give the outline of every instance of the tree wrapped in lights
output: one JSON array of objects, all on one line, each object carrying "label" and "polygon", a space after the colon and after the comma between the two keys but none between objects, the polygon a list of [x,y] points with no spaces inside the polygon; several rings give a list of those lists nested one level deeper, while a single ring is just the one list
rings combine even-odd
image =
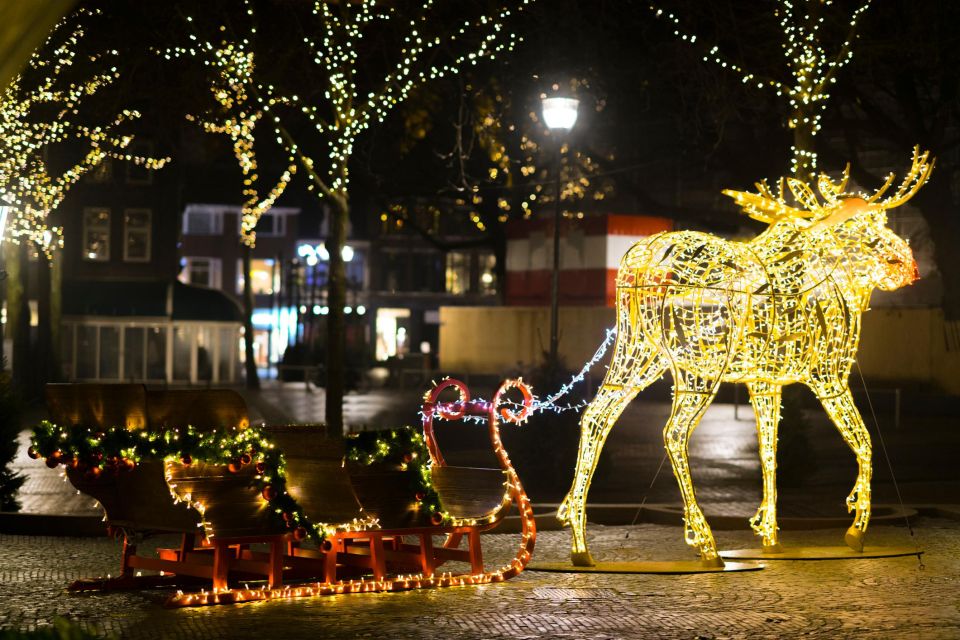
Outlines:
[{"label": "tree wrapped in lights", "polygon": [[[84,102],[120,77],[116,67],[118,52],[114,50],[88,55],[80,54],[81,42],[87,33],[84,21],[98,15],[97,11],[85,10],[58,23],[42,47],[31,56],[26,69],[7,86],[0,97],[0,200],[11,208],[4,237],[26,249],[35,250],[47,267],[56,249],[62,246],[62,228],[49,222],[51,215],[62,203],[70,188],[107,158],[133,162],[151,169],[161,168],[170,159],[135,156],[126,151],[134,137],[123,132],[124,126],[141,116],[136,110],[123,109],[108,117],[91,117],[84,113]],[[26,270],[18,267],[19,282],[12,282],[10,288],[11,324],[18,327],[14,337],[21,363],[27,358],[26,299]],[[41,352],[50,348],[49,333],[57,321],[49,317],[41,318]],[[49,301],[41,295],[40,310],[50,309]],[[49,283],[49,268],[41,270],[41,280]],[[95,70],[87,74],[76,68],[82,64]],[[41,294],[57,295],[58,288],[55,283],[51,291]],[[41,361],[47,361],[49,354],[41,353]],[[65,163],[62,157],[78,157]]]},{"label": "tree wrapped in lights", "polygon": [[[460,19],[454,28],[447,28],[435,0],[409,5],[409,10],[373,0],[333,3],[315,0],[311,23],[302,40],[315,73],[303,76],[297,91],[286,91],[253,78],[245,84],[252,111],[265,113],[280,144],[295,158],[308,179],[310,190],[332,209],[326,246],[329,254],[326,419],[331,435],[341,433],[345,369],[345,336],[346,272],[342,256],[350,213],[349,166],[357,141],[366,131],[379,124],[419,86],[510,50],[520,38],[506,27],[514,9],[504,8],[469,19]],[[200,55],[214,46],[195,37],[190,45],[171,49],[168,56]],[[232,34],[220,47],[245,52],[257,33],[253,25],[245,38]],[[395,51],[387,45],[393,28],[400,32]],[[303,86],[305,78],[321,78],[320,86]],[[445,4],[445,10],[460,12],[462,7]],[[520,9],[534,0],[515,0]],[[248,3],[247,12],[253,24],[253,9]],[[255,68],[249,64],[251,78]]]},{"label": "tree wrapped in lights", "polygon": [[912,283],[919,275],[908,243],[888,229],[886,211],[906,203],[926,181],[934,165],[928,154],[915,149],[912,167],[893,195],[881,199],[895,182],[892,174],[874,195],[847,191],[848,173],[838,183],[821,174],[814,188],[794,177],[781,181],[777,190],[759,182],[757,193],[726,191],[748,215],[770,225],[762,234],[747,242],[730,242],[705,233],[685,231],[658,234],[634,244],[622,259],[617,278],[617,338],[613,358],[601,388],[582,416],[580,448],[574,482],[557,516],[573,530],[572,558],[575,565],[593,565],[585,540],[585,499],[604,441],[630,399],[669,370],[674,380],[672,413],[664,430],[664,441],[684,502],[685,539],[708,563],[720,563],[713,535],[696,500],[688,462],[688,441],[722,382],[746,383],[757,419],[763,482],[763,500],[751,524],[767,550],[778,549],[776,510],[776,448],[782,386],[800,382],[812,389],[858,460],[858,476],[846,504],[856,517],[845,535],[847,544],[859,552],[870,517],[871,439],[850,394],[848,379],[858,348],[861,317],[875,288],[893,290]]},{"label": "tree wrapped in lights", "polygon": [[[259,380],[254,356],[252,315],[254,304],[251,273],[251,250],[256,244],[255,229],[262,215],[270,209],[284,192],[297,169],[297,160],[292,154],[287,158],[286,167],[265,194],[261,193],[260,170],[257,159],[256,126],[268,115],[267,108],[276,99],[268,98],[266,106],[259,101],[260,90],[253,84],[255,65],[255,56],[249,40],[245,38],[236,42],[223,40],[216,44],[206,41],[189,50],[191,54],[200,58],[209,71],[210,81],[209,87],[217,107],[203,116],[187,115],[188,119],[199,123],[206,132],[226,136],[231,140],[233,152],[243,178],[240,230],[243,272],[244,335],[246,378],[248,388],[259,388]],[[166,52],[167,57],[182,55],[183,49],[171,49]]]},{"label": "tree wrapped in lights", "polygon": [[[743,83],[772,91],[787,101],[789,112],[786,124],[793,132],[791,172],[794,176],[808,181],[814,178],[817,168],[817,156],[814,139],[821,127],[822,117],[838,72],[853,58],[853,44],[856,40],[858,21],[871,4],[871,0],[863,0],[850,16],[847,35],[838,48],[832,52],[824,45],[821,31],[824,25],[823,6],[832,4],[821,0],[778,0],[775,12],[784,37],[782,48],[790,79],[780,80],[763,76],[745,69],[720,51],[720,46],[714,46],[704,52],[703,60],[712,62],[739,75]],[[657,17],[665,19],[673,25],[675,35],[685,42],[697,44],[698,36],[685,30],[678,16],[654,4],[650,7]]]}]

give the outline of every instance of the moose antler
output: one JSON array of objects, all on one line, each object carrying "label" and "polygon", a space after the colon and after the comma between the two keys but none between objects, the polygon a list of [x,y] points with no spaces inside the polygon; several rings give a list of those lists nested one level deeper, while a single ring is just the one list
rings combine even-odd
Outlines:
[{"label": "moose antler", "polygon": [[[920,152],[919,147],[913,149],[912,166],[893,195],[881,200],[881,196],[893,185],[895,174],[889,174],[883,185],[871,195],[846,191],[850,176],[849,163],[836,183],[825,174],[819,174],[817,181],[817,193],[804,181],[795,178],[779,179],[776,193],[763,181],[756,183],[757,193],[724,190],[723,194],[734,198],[736,202],[751,218],[770,224],[787,219],[798,221],[803,226],[838,222],[866,208],[877,210],[888,210],[904,204],[914,195],[930,176],[934,163],[929,151]],[[843,206],[844,200],[857,199],[863,202],[864,206],[853,207]],[[788,204],[787,190],[789,190],[789,200],[798,204],[800,208]]]}]

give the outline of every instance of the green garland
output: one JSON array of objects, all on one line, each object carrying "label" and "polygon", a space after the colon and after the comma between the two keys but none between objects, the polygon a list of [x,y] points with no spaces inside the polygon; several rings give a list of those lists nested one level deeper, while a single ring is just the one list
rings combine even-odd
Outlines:
[{"label": "green garland", "polygon": [[404,474],[411,492],[415,497],[421,508],[441,519],[437,524],[449,520],[449,516],[443,509],[438,495],[433,486],[430,469],[430,457],[423,435],[419,430],[406,426],[401,428],[385,431],[362,432],[348,436],[347,459],[365,465],[381,464],[396,465]]},{"label": "green garland", "polygon": [[[311,521],[297,502],[286,490],[285,464],[282,453],[272,445],[263,429],[256,427],[227,431],[200,431],[191,426],[157,432],[144,430],[133,431],[122,428],[97,429],[78,427],[62,427],[44,420],[34,428],[29,455],[34,458],[44,458],[51,469],[61,465],[84,474],[91,482],[105,475],[120,474],[133,469],[143,460],[175,461],[187,465],[196,461],[227,466],[229,472],[236,472],[248,464],[255,464],[257,473],[251,476],[251,486],[267,500],[277,525],[290,529],[298,540],[310,536],[319,546],[327,535],[328,526]],[[397,464],[407,478],[412,492],[423,508],[446,519],[430,477],[429,456],[422,434],[409,427],[395,430],[363,433],[348,439],[347,459],[368,465],[378,463]]]}]

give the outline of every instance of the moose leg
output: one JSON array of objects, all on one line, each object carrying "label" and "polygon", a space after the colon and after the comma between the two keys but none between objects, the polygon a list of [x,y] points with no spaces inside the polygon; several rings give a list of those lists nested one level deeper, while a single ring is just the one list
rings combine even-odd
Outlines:
[{"label": "moose leg", "polygon": [[848,511],[855,511],[855,520],[844,536],[846,544],[856,551],[862,551],[865,533],[869,522],[871,507],[872,447],[870,436],[854,403],[849,388],[815,389],[817,395],[831,419],[848,445],[857,457],[858,467],[857,480],[847,500]]},{"label": "moose leg", "polygon": [[671,415],[663,433],[665,447],[670,458],[673,471],[679,485],[684,505],[685,540],[688,545],[698,548],[702,561],[722,566],[722,561],[717,553],[716,544],[710,528],[696,500],[688,459],[688,447],[689,439],[716,393],[717,383],[680,372],[675,372],[676,384]]},{"label": "moose leg", "polygon": [[776,466],[778,425],[780,418],[781,386],[764,382],[756,382],[748,385],[751,403],[756,414],[760,457],[763,479],[763,498],[757,513],[750,521],[750,526],[761,538],[764,551],[774,553],[780,550],[776,512]]},{"label": "moose leg", "polygon": [[654,347],[646,342],[636,330],[637,299],[635,291],[623,291],[618,304],[619,319],[617,337],[611,364],[600,389],[581,417],[581,434],[575,474],[571,488],[558,510],[557,518],[572,529],[571,562],[577,566],[593,566],[594,562],[588,551],[585,538],[586,518],[585,508],[588,490],[606,438],[619,416],[630,401],[664,371],[658,361]]},{"label": "moose leg", "polygon": [[586,523],[586,498],[605,440],[620,414],[637,393],[637,389],[604,384],[585,411],[581,421],[581,436],[577,464],[572,487],[559,508],[557,518],[572,528],[571,562],[576,566],[593,566],[594,562],[587,548],[585,533]]}]

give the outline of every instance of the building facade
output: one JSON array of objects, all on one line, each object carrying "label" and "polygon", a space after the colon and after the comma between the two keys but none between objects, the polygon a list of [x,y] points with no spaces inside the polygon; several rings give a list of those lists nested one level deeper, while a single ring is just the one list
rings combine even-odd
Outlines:
[{"label": "building facade", "polygon": [[[75,187],[57,215],[63,227],[64,246],[60,254],[62,279],[61,291],[60,360],[64,379],[75,381],[139,381],[168,384],[229,384],[239,381],[238,355],[241,316],[235,303],[218,292],[178,282],[177,241],[180,229],[180,178],[175,164],[158,172],[108,159]],[[147,144],[133,152],[151,153]]]}]

